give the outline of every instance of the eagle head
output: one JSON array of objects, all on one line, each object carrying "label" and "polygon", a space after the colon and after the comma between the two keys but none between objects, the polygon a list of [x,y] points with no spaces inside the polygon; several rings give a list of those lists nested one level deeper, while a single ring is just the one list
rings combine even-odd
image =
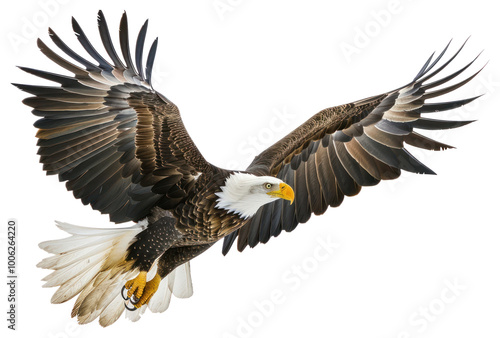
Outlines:
[{"label": "eagle head", "polygon": [[220,192],[215,193],[218,197],[216,207],[220,209],[224,209],[237,214],[241,217],[245,219],[254,215],[261,206],[281,198],[290,201],[290,205],[294,201],[294,192],[292,188],[281,180],[275,177],[269,176],[258,176],[246,173],[237,172],[229,174]]}]

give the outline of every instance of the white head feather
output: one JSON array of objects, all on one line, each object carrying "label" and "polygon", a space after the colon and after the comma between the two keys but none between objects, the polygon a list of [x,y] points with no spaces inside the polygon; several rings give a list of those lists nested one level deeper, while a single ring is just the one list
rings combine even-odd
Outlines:
[{"label": "white head feather", "polygon": [[[284,182],[277,178],[269,176],[257,176],[246,173],[233,173],[225,180],[225,185],[221,187],[222,191],[215,194],[220,198],[217,201],[216,207],[220,209],[224,209],[234,213],[238,214],[245,219],[254,215],[261,206],[279,199],[279,197],[275,197],[267,194],[270,190],[279,190],[279,184]],[[267,184],[272,184],[271,188],[266,187]]]}]

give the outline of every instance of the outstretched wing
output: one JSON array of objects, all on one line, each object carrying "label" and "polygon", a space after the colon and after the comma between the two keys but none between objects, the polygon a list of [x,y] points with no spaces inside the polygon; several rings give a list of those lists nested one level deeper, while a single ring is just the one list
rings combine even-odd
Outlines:
[{"label": "outstretched wing", "polygon": [[96,62],[91,62],[74,52],[49,28],[49,33],[52,40],[61,51],[84,67],[76,65],[59,56],[39,39],[38,46],[49,59],[75,75],[67,76],[29,68],[21,67],[26,72],[60,84],[59,86],[47,86],[15,84],[19,88],[33,95],[22,102],[34,108],[32,114],[43,117],[36,122],[40,160],[47,174],[58,174],[60,181],[67,181],[66,186],[80,200],[105,214],[109,214],[111,220],[117,223],[132,220],[137,221],[150,213],[152,207],[160,203],[165,206],[175,205],[186,193],[193,181],[193,177],[206,170],[209,166],[197,149],[185,129],[177,107],[162,95],[154,91],[151,84],[151,73],[157,46],[157,38],[153,43],[143,68],[143,52],[147,27],[147,20],[138,34],[135,52],[135,66],[132,60],[129,43],[127,17],[123,14],[120,25],[120,44],[124,62],[119,57],[113,45],[103,13],[99,10],[98,17],[99,31],[104,47],[112,62],[111,64],[96,51],[74,18],[72,22],[74,31],[82,46]]},{"label": "outstretched wing", "polygon": [[279,200],[261,207],[254,217],[238,230],[225,238],[222,253],[227,253],[238,236],[237,248],[241,252],[247,245],[254,248],[259,242],[265,243],[273,236],[277,236],[284,230],[289,232],[295,229],[298,224],[307,222],[312,214],[321,215],[330,207],[337,207],[342,203],[344,196],[353,196],[359,193],[362,186],[373,186],[384,180],[394,179],[400,176],[400,169],[416,173],[433,174],[435,173],[411,155],[405,147],[405,143],[428,150],[440,150],[452,147],[418,134],[417,129],[437,130],[460,127],[473,121],[446,121],[422,117],[429,113],[453,109],[470,102],[477,97],[450,102],[428,103],[424,101],[457,89],[472,79],[478,72],[456,84],[438,89],[432,89],[448,82],[466,70],[474,61],[450,75],[432,82],[428,82],[450,63],[463,47],[439,68],[433,69],[448,48],[449,44],[432,63],[433,54],[427,61],[411,83],[394,91],[344,105],[325,109],[315,115],[291,133],[258,155],[247,170],[254,173],[277,176],[295,189],[295,201],[291,206],[287,201]]}]

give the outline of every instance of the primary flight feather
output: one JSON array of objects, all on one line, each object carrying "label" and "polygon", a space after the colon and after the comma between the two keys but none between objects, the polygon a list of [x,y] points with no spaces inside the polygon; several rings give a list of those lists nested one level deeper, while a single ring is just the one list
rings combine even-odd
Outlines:
[{"label": "primary flight feather", "polygon": [[126,13],[121,18],[119,38],[121,57],[113,44],[103,13],[98,11],[98,24],[101,40],[111,62],[97,52],[75,19],[71,21],[77,38],[92,60],[87,59],[74,52],[49,28],[50,38],[66,57],[62,57],[40,40],[37,45],[47,57],[75,75],[69,76],[23,67],[24,71],[58,84],[54,86],[15,84],[19,88],[33,95],[23,101],[39,119],[36,123],[40,160],[47,174],[57,174],[76,198],[109,216],[112,223],[137,222],[133,227],[114,229],[87,228],[63,223],[57,225],[72,236],[64,239],[44,242],[39,247],[54,255],[41,261],[38,267],[55,270],[44,279],[47,287],[60,286],[52,298],[52,303],[61,303],[77,296],[72,313],[80,323],[87,323],[99,318],[100,325],[107,326],[115,322],[124,311],[131,320],[138,320],[148,307],[153,313],[167,310],[172,294],[180,298],[191,297],[192,289],[189,261],[224,237],[223,254],[227,253],[236,240],[238,250],[254,246],[308,221],[312,213],[319,215],[341,204],[344,197],[358,194],[362,187],[397,178],[401,170],[429,174],[434,172],[409,153],[404,144],[431,150],[447,149],[451,147],[419,134],[418,129],[438,130],[459,127],[471,122],[439,120],[426,117],[428,113],[456,108],[472,101],[475,97],[450,102],[426,103],[427,99],[437,97],[457,89],[472,79],[478,72],[453,85],[446,84],[465,71],[475,60],[447,76],[434,79],[456,56],[463,46],[445,62],[438,66],[448,47],[434,59],[432,55],[411,82],[395,90],[351,103],[322,110],[281,140],[258,155],[246,170],[227,170],[214,166],[205,159],[187,133],[176,105],[152,88],[151,77],[158,40],[154,40],[148,54],[143,55],[148,21],[141,28],[132,55]]}]

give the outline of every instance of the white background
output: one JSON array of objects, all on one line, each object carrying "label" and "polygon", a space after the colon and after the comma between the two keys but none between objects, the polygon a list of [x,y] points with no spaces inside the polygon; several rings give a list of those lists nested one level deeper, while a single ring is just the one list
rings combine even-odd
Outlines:
[{"label": "white background", "polygon": [[[18,218],[18,332],[6,330],[7,292],[4,281],[0,290],[1,333],[13,337],[103,337],[107,336],[216,337],[434,337],[499,336],[500,307],[500,232],[497,214],[499,197],[497,130],[500,120],[498,93],[500,86],[497,8],[487,0],[462,3],[455,1],[276,1],[250,0],[162,1],[78,2],[49,0],[12,2],[2,14],[2,108],[1,145],[2,209],[1,275],[7,276],[5,238],[6,218]],[[449,100],[486,94],[468,107],[440,115],[450,119],[473,119],[478,121],[460,129],[426,134],[458,148],[444,152],[413,151],[415,155],[438,173],[437,177],[405,174],[398,180],[363,189],[359,196],[345,199],[343,205],[257,248],[221,256],[221,242],[191,263],[195,293],[189,300],[174,299],[164,314],[147,313],[137,324],[122,318],[110,328],[102,329],[96,322],[80,327],[70,316],[73,301],[60,305],[49,304],[54,289],[43,289],[41,279],[47,272],[34,267],[46,254],[36,246],[40,241],[65,236],[54,225],[54,219],[85,226],[113,226],[106,217],[77,201],[54,176],[46,177],[36,155],[34,117],[20,101],[27,96],[9,83],[43,83],[18,69],[16,64],[60,72],[37,50],[36,36],[51,44],[46,32],[49,25],[75,50],[85,55],[71,31],[70,17],[75,16],[101,54],[106,55],[98,40],[96,13],[103,9],[116,44],[119,20],[126,9],[133,38],[145,19],[150,18],[147,45],[159,35],[159,45],[154,73],[156,88],[179,106],[188,131],[206,158],[217,166],[243,168],[254,155],[323,108],[356,100],[399,87],[412,79],[431,52],[442,49],[452,37],[452,52],[468,37],[472,37],[461,54],[443,74],[449,74],[485,50],[468,74],[489,63],[477,78],[444,99]],[[314,252],[325,254],[318,243],[318,238],[339,244],[329,256],[315,257]],[[257,304],[269,304],[274,293],[281,294],[280,303],[260,310]],[[356,50],[351,56],[342,51],[347,45]],[[217,10],[213,4],[226,4],[226,11]],[[251,146],[252,137],[258,137],[257,146]],[[300,278],[295,272],[298,265],[303,271]]]}]

